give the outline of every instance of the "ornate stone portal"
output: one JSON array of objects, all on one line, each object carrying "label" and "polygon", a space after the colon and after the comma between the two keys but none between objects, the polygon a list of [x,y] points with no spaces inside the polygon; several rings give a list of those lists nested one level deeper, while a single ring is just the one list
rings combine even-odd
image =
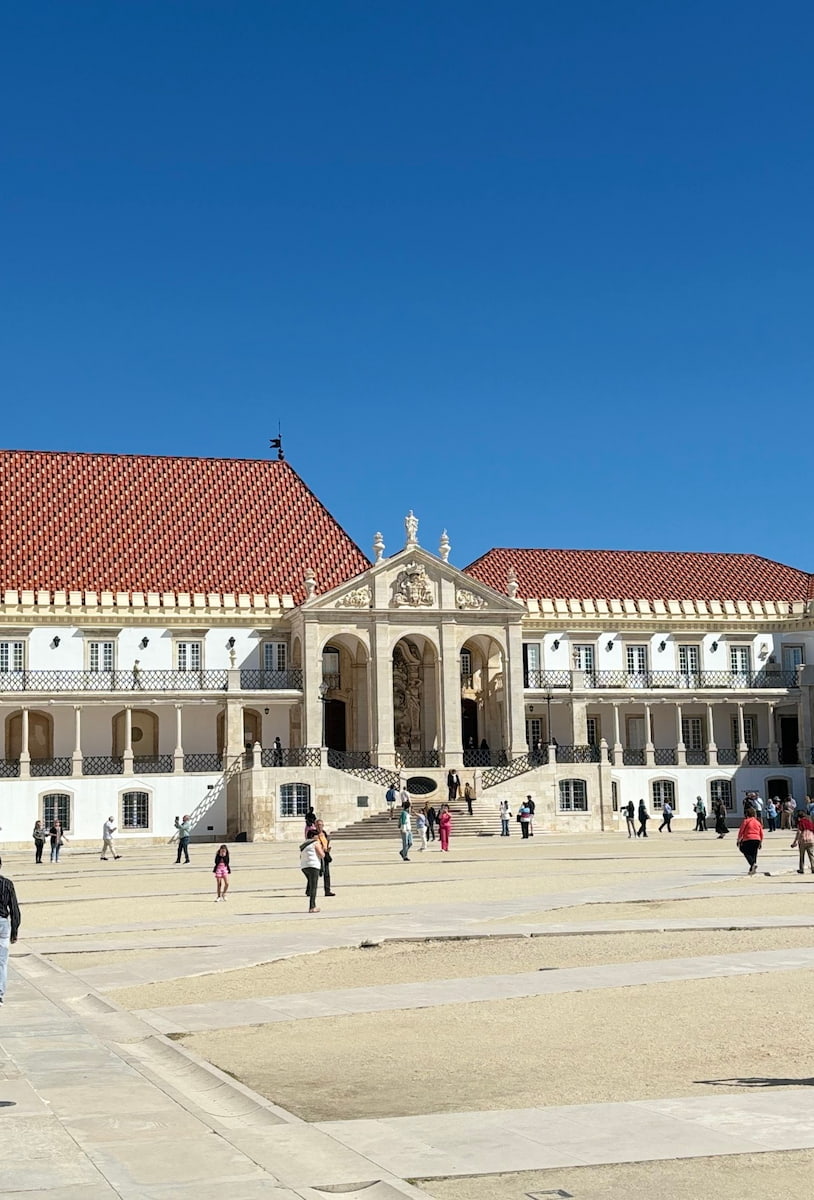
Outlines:
[{"label": "ornate stone portal", "polygon": [[421,718],[422,684],[420,671],[422,658],[415,644],[405,639],[400,642],[394,650],[393,659],[394,718],[394,740],[397,748],[421,749]]},{"label": "ornate stone portal", "polygon": [[409,561],[399,575],[394,586],[393,604],[397,607],[431,607],[434,602],[434,594],[425,567],[416,561]]}]

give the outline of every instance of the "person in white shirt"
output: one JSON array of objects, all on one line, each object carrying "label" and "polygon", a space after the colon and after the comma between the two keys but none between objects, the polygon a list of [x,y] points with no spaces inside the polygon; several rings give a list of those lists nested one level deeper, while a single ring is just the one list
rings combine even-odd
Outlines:
[{"label": "person in white shirt", "polygon": [[300,845],[300,865],[302,872],[306,879],[309,904],[309,914],[318,913],[319,909],[316,905],[316,898],[319,879],[321,862],[324,857],[324,849],[314,828],[311,836],[307,837]]},{"label": "person in white shirt", "polygon": [[509,822],[512,814],[508,800],[501,800],[499,807],[501,826],[501,836],[510,836]]},{"label": "person in white shirt", "polygon": [[100,856],[102,861],[107,861],[107,852],[110,851],[115,861],[122,857],[116,853],[114,848],[113,837],[117,829],[112,815],[103,823],[103,842],[102,851]]}]

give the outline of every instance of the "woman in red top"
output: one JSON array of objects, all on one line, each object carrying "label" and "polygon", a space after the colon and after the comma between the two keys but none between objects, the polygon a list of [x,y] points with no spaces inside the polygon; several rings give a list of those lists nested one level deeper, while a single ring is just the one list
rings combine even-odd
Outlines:
[{"label": "woman in red top", "polygon": [[451,831],[452,822],[450,810],[447,805],[443,805],[438,821],[441,851],[449,851],[449,839]]},{"label": "woman in red top", "polygon": [[749,864],[748,875],[754,875],[757,870],[757,856],[762,844],[763,836],[763,828],[760,822],[756,817],[754,808],[748,806],[745,810],[745,816],[738,831],[737,840],[737,845]]}]

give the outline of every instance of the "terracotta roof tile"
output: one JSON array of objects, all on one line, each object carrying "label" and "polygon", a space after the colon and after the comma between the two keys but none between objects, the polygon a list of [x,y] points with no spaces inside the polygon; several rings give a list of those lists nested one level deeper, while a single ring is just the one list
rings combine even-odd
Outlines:
[{"label": "terracotta roof tile", "polygon": [[322,592],[367,569],[369,561],[288,464],[280,461],[158,457],[134,455],[13,451],[0,451],[0,588],[178,592],[290,594],[302,601],[304,568],[313,566]]},{"label": "terracotta roof tile", "polygon": [[465,568],[467,574],[496,589],[505,593],[509,567],[516,571],[520,598],[530,598],[724,600],[803,600],[812,596],[812,577],[806,572],[751,554],[494,548]]}]

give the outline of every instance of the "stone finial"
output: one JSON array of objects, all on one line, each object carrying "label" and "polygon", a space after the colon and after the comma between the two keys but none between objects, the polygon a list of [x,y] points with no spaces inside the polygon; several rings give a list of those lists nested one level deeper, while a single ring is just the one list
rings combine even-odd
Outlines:
[{"label": "stone finial", "polygon": [[404,520],[406,536],[405,548],[413,547],[419,545],[417,536],[419,522],[411,509]]},{"label": "stone finial", "polygon": [[443,562],[447,562],[449,558],[451,547],[449,537],[446,529],[444,529],[441,535],[439,546],[439,556]]},{"label": "stone finial", "polygon": [[518,594],[519,586],[515,568],[509,567],[507,574],[507,593],[510,599],[516,599]]},{"label": "stone finial", "polygon": [[304,580],[304,584],[307,600],[312,599],[316,593],[316,579],[314,570],[310,567],[306,569]]},{"label": "stone finial", "polygon": [[382,533],[377,531],[374,536],[373,549],[376,563],[381,562],[384,555],[385,545]]}]

